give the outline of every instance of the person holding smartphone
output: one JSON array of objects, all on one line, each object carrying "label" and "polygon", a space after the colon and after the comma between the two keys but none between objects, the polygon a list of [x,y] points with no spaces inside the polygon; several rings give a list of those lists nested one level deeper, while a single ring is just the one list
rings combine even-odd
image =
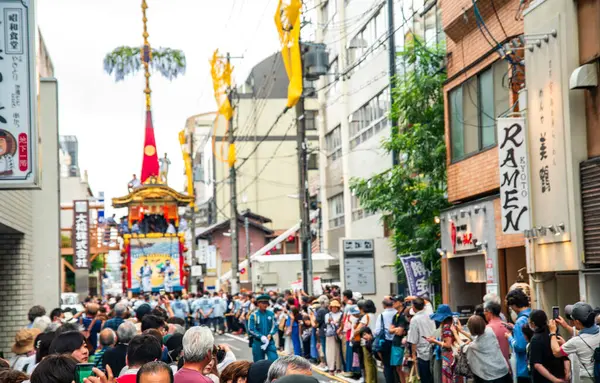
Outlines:
[{"label": "person holding smartphone", "polygon": [[523,334],[522,327],[527,325],[531,311],[529,298],[525,292],[521,289],[516,289],[509,292],[506,297],[507,306],[517,313],[517,319],[513,329],[507,328],[506,337],[516,356],[517,365],[517,383],[530,383],[530,377],[527,360],[527,340]]}]

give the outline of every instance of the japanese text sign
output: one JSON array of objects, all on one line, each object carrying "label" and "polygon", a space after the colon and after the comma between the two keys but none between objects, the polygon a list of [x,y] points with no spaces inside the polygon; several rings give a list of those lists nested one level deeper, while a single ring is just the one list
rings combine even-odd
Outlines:
[{"label": "japanese text sign", "polygon": [[89,206],[87,200],[79,200],[74,202],[73,216],[74,218],[72,236],[74,265],[76,269],[89,269],[89,257],[90,253],[89,232]]},{"label": "japanese text sign", "polygon": [[420,296],[429,292],[429,280],[430,272],[425,267],[420,255],[410,255],[412,256],[399,257],[402,263],[404,268],[407,283],[410,295],[415,296]]},{"label": "japanese text sign", "polygon": [[529,184],[529,177],[527,149],[527,136],[524,118],[499,118],[497,123],[498,129],[498,144],[500,175],[501,218],[502,232],[508,234],[519,233],[530,229]]},{"label": "japanese text sign", "polygon": [[361,240],[349,239],[343,240],[344,264],[344,278],[345,288],[365,294],[376,294],[375,271],[374,248],[374,240]]},{"label": "japanese text sign", "polygon": [[17,0],[0,0],[0,87],[2,91],[0,95],[0,188],[13,189],[37,187],[38,179],[37,147],[38,142],[36,121],[37,113],[37,79],[35,61],[35,39],[36,33],[32,1]]},{"label": "japanese text sign", "polygon": [[[568,85],[568,78],[573,68],[564,65],[567,54],[565,50],[566,30],[563,26],[565,21],[560,18],[560,13],[553,18],[544,18],[544,22],[537,22],[533,25],[528,23],[528,34],[545,33],[554,30],[558,31],[557,36],[549,39],[548,43],[543,44],[542,49],[526,50],[525,59],[527,68],[537,68],[527,73],[527,131],[529,147],[529,157],[531,172],[530,184],[532,220],[536,225],[545,227],[561,223],[567,224],[565,231],[569,232],[569,217],[573,199],[569,193],[574,182],[572,164],[567,159],[567,145],[575,145],[578,130],[569,131],[566,127],[566,121],[572,126],[568,129],[580,129],[574,127],[567,111],[574,111],[574,105],[569,106],[571,99],[564,96],[569,94]],[[562,241],[562,236],[547,236],[544,241]]]}]

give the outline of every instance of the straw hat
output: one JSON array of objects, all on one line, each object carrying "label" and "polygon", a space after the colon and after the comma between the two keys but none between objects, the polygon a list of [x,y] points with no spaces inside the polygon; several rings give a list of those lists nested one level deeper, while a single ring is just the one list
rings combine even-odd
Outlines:
[{"label": "straw hat", "polygon": [[34,342],[36,337],[41,331],[38,329],[22,329],[17,332],[15,339],[15,343],[12,345],[11,350],[13,353],[19,355],[28,353],[34,350]]},{"label": "straw hat", "polygon": [[337,308],[341,307],[341,306],[340,302],[336,300],[332,300],[329,305],[331,307],[339,307]]}]

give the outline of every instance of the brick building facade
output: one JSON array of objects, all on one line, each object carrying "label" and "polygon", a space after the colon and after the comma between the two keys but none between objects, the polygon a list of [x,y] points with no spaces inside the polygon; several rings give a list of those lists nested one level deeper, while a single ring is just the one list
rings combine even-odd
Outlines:
[{"label": "brick building facade", "polygon": [[[496,119],[508,111],[518,110],[516,87],[507,86],[515,74],[508,62],[497,51],[498,44],[503,45],[523,34],[523,21],[515,17],[515,11],[519,6],[519,0],[481,1],[474,4],[471,0],[441,0],[443,29],[446,35],[448,79],[444,85],[445,119],[445,130],[447,153],[448,200],[454,205],[441,216],[443,253],[442,266],[443,301],[468,311],[480,302],[485,293],[505,294],[509,286],[515,281],[519,270],[526,266],[524,235],[503,235],[501,228],[499,189],[499,164],[496,133]],[[476,20],[479,16],[483,19],[485,27]],[[462,294],[452,294],[456,290]]]}]

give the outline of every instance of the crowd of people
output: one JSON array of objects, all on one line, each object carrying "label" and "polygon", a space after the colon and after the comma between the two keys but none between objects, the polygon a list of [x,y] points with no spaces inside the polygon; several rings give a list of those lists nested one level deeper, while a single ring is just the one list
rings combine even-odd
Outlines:
[{"label": "crowd of people", "polygon": [[[461,318],[447,305],[439,305],[435,310],[427,296],[415,297],[390,296],[383,299],[380,306],[352,291],[326,287],[322,295],[313,298],[300,291],[269,292],[265,294],[241,293],[233,296],[223,293],[147,295],[129,300],[119,297],[89,298],[84,303],[85,310],[79,313],[58,309],[47,312],[42,306],[33,306],[29,312],[29,325],[17,332],[11,351],[13,355],[7,360],[0,359],[0,382],[15,383],[26,381],[33,383],[191,383],[314,382],[313,368],[348,379],[352,378],[367,383],[378,382],[378,369],[382,367],[385,383],[462,383],[468,381],[502,383],[548,382],[595,381],[600,370],[600,328],[597,324],[600,311],[581,301],[564,309],[565,318],[554,314],[550,319],[544,311],[531,309],[528,295],[521,289],[512,290],[505,298],[508,317],[503,314],[500,297],[487,294],[470,318]],[[254,361],[238,360],[228,344],[215,344],[215,335],[227,332],[247,337]],[[84,367],[94,368],[91,376],[81,376]]]}]

